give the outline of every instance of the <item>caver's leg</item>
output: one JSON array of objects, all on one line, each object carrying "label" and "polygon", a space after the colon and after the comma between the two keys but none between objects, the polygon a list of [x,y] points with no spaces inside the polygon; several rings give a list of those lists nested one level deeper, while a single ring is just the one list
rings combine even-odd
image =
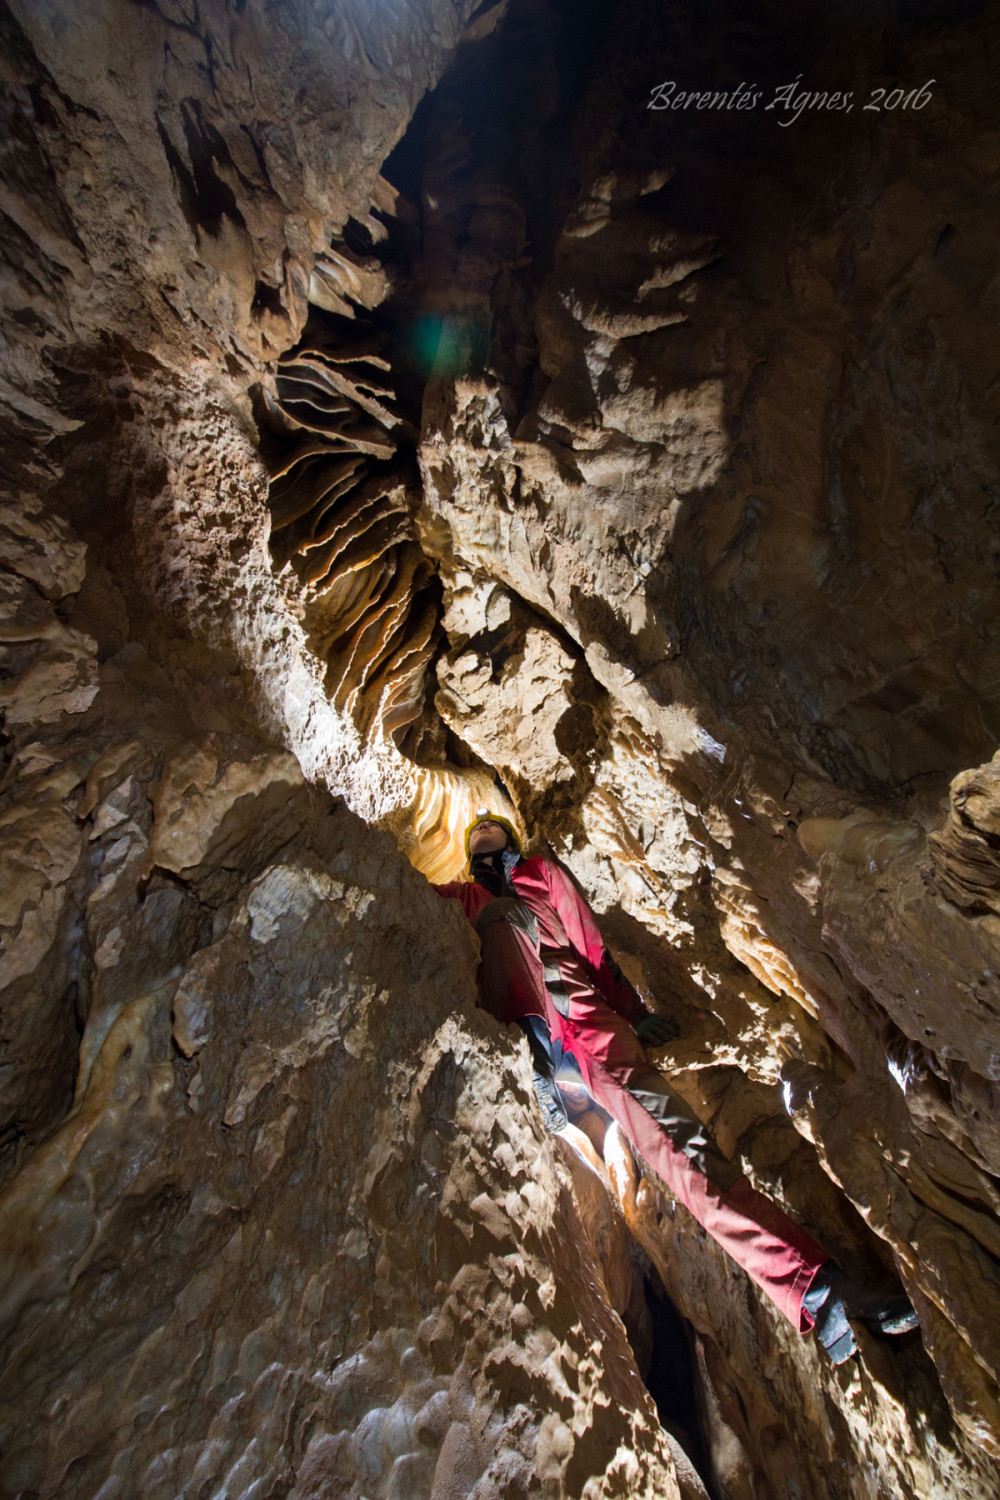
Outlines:
[{"label": "caver's leg", "polygon": [[554,1009],[545,984],[543,967],[537,944],[530,933],[504,919],[483,924],[480,930],[481,953],[480,990],[484,1007],[502,1021],[517,1023],[525,1033],[532,1056],[534,1089],[546,1129],[551,1134],[559,1134],[569,1123],[555,1077],[557,1055],[563,1056],[559,1040],[559,1018]]},{"label": "caver's leg", "polygon": [[559,1021],[545,984],[544,971],[537,941],[530,933],[502,918],[478,926],[481,949],[479,980],[482,1005],[499,1020],[510,1023],[530,1014],[544,1018],[551,1036],[559,1037]]},{"label": "caver's leg", "polygon": [[536,1014],[521,1016],[517,1023],[526,1036],[533,1061],[533,1084],[547,1132],[555,1135],[565,1130],[569,1123],[568,1117],[557,1080],[557,1052],[561,1057],[562,1049],[551,1037],[544,1018]]},{"label": "caver's leg", "polygon": [[820,1267],[830,1257],[775,1204],[756,1191],[719,1151],[687,1105],[649,1064],[632,1028],[599,1000],[592,1005],[576,1007],[565,1029],[565,1045],[574,1053],[593,1096],[616,1119],[634,1146],[674,1196],[749,1275],[801,1333],[812,1327],[812,1318],[802,1301]]}]

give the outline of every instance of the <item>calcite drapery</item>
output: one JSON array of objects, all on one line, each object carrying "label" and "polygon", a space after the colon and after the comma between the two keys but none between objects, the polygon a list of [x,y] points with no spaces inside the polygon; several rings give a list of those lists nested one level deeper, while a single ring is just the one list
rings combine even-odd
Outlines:
[{"label": "calcite drapery", "polygon": [[[307,329],[303,341],[278,362],[275,398],[264,392],[267,425],[285,438],[271,464],[271,546],[277,564],[292,562],[301,586],[304,621],[311,645],[326,665],[325,685],[331,704],[354,720],[362,736],[396,737],[421,712],[426,672],[436,643],[439,611],[430,565],[416,541],[413,516],[417,475],[411,452],[415,434],[384,376],[392,368],[380,353],[377,332],[339,339],[321,326]],[[344,293],[371,309],[386,289],[348,286]],[[406,444],[412,456],[398,458],[400,442]]]}]

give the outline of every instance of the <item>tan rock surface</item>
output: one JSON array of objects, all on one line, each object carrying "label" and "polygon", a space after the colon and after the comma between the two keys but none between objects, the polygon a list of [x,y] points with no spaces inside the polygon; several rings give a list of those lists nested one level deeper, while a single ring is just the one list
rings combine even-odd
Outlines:
[{"label": "tan rock surface", "polygon": [[472,1007],[472,937],[457,908],[445,907],[385,842],[342,813],[323,813],[311,832],[217,912],[215,940],[193,952],[190,934],[170,973],[133,975],[132,993],[103,1034],[71,1115],[9,1187],[4,1203],[5,1479],[14,1491],[171,1495],[193,1486],[281,1484],[290,1494],[352,1494],[537,1492],[676,1494],[670,1451],[627,1354],[623,1328],[596,1287],[585,1234],[531,1109],[524,1050]]},{"label": "tan rock surface", "polygon": [[[616,32],[607,72],[592,85],[581,152],[594,166],[569,214],[556,229],[551,264],[513,317],[524,348],[535,338],[540,375],[518,388],[516,362],[495,345],[491,364],[428,388],[421,456],[425,530],[453,590],[445,609],[458,619],[469,575],[488,598],[493,579],[551,621],[570,654],[581,649],[595,680],[590,698],[608,695],[603,731],[566,807],[525,795],[539,831],[608,918],[620,955],[654,1003],[673,1009],[688,1033],[660,1055],[680,1087],[732,1132],[751,1091],[730,1079],[723,1109],[710,1072],[726,1064],[757,1085],[783,1085],[810,1068],[829,1099],[851,1098],[828,1145],[777,1087],[758,1124],[788,1118],[819,1146],[820,1164],[897,1256],[911,1286],[915,1261],[944,1268],[967,1262],[971,1274],[935,1305],[950,1303],[951,1341],[928,1335],[952,1409],[972,1442],[994,1451],[980,1369],[997,1374],[995,1355],[958,1352],[970,1308],[989,1279],[982,1237],[991,1235],[995,1212],[987,1155],[997,1025],[989,770],[961,774],[944,831],[945,779],[995,747],[995,608],[982,570],[992,552],[979,495],[991,469],[979,439],[960,452],[948,431],[917,436],[913,413],[940,408],[942,388],[956,420],[983,432],[981,384],[959,395],[958,370],[982,367],[984,328],[976,313],[981,225],[950,177],[955,139],[920,125],[920,173],[894,121],[877,138],[893,177],[871,183],[862,213],[849,197],[866,178],[869,145],[848,136],[851,171],[831,187],[823,226],[806,222],[792,198],[814,144],[745,137],[741,161],[759,150],[756,201],[721,158],[696,142],[700,128],[729,149],[722,115],[711,127],[682,124],[669,136],[680,176],[644,172],[666,137],[636,122],[627,150],[602,111],[613,107],[615,69],[649,44],[649,19],[636,8]],[[443,709],[456,726],[464,713],[481,754],[512,771],[522,742],[543,748],[559,710],[538,704],[532,738],[507,713],[513,689],[484,620],[459,642],[440,671]],[[984,75],[975,62],[966,120],[969,171],[982,172],[990,139]],[[828,1215],[814,1161],[771,1187],[793,1213]],[[928,535],[949,578],[961,570],[970,612],[956,616],[933,574]],[[686,53],[700,43],[665,11],[662,33]],[[718,229],[705,224],[704,180],[719,188]],[[864,1252],[856,1226],[835,1228],[827,1217],[811,1221]],[[911,1187],[884,1187],[886,1152]],[[899,1216],[873,1211],[879,1193],[899,1199]],[[960,1106],[960,1081],[969,1078],[981,1106]],[[703,179],[697,182],[678,142],[691,141]],[[952,236],[961,233],[967,258],[947,261]]]},{"label": "tan rock surface", "polygon": [[812,1340],[802,1340],[704,1235],[685,1210],[639,1176],[620,1140],[608,1142],[608,1162],[630,1226],[659,1271],[673,1299],[693,1326],[698,1378],[702,1385],[713,1477],[723,1493],[751,1496],[764,1484],[767,1493],[825,1497],[834,1483],[861,1494],[843,1457],[847,1448],[860,1454],[872,1482],[868,1493],[943,1496],[988,1494],[994,1469],[979,1446],[989,1426],[976,1430],[976,1402],[989,1401],[983,1382],[973,1377],[965,1427],[971,1441],[964,1454],[913,1441],[913,1434],[942,1400],[926,1355],[913,1337],[897,1350],[861,1332],[863,1358],[830,1374]]},{"label": "tan rock surface", "polygon": [[[691,1345],[666,1381],[698,1392],[707,1477],[721,1496],[969,1497],[996,1493],[998,1371],[996,741],[1000,729],[995,592],[995,19],[987,9],[851,16],[624,4],[604,36],[561,6],[289,4],[17,4],[0,21],[5,142],[0,601],[0,939],[5,1485],[13,1495],[503,1496],[704,1493],[638,1376]],[[858,1273],[902,1275],[922,1328],[835,1371],[794,1335],[591,1117],[580,1155],[541,1137],[524,1048],[473,1008],[475,941],[396,851],[436,880],[458,873],[464,824],[487,801],[572,871],[645,999],[682,1026],[657,1060],[755,1182]],[[767,111],[646,111],[651,71],[780,84],[789,58],[816,77],[939,79],[921,110],[812,116],[789,128]],[[653,1327],[656,1274],[689,1325],[668,1352]],[[400,156],[388,155],[434,83]]]},{"label": "tan rock surface", "polygon": [[305,786],[300,767],[292,754],[265,749],[237,738],[214,734],[168,751],[153,793],[153,825],[143,868],[144,879],[157,870],[172,871],[198,890],[203,880],[235,880],[240,884],[294,836],[301,823]]}]

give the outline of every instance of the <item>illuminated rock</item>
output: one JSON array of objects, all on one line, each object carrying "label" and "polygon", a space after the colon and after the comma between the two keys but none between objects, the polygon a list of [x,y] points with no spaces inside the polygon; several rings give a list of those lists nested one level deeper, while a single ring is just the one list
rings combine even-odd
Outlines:
[{"label": "illuminated rock", "polygon": [[[4,14],[3,496],[0,500],[0,862],[4,1485],[12,1494],[377,1496],[703,1496],[697,1465],[721,1495],[993,1496],[998,1452],[998,1046],[994,377],[995,125],[987,13],[797,20],[627,3],[599,36],[593,7],[282,4],[31,6]],[[645,1000],[681,1025],[655,1059],[750,1177],[858,1275],[903,1277],[922,1330],[894,1343],[860,1334],[860,1358],[839,1371],[789,1329],[639,1168],[598,1113],[578,1104],[576,1146],[542,1137],[524,1046],[474,1008],[477,943],[458,912],[426,888],[462,872],[464,827],[485,804],[572,872]],[[918,111],[814,115],[789,130],[764,111],[646,111],[652,73],[774,72],[791,50],[815,76],[841,76],[846,56],[891,76],[962,78]],[[703,1453],[687,1460],[670,1426],[679,1385],[700,1406]],[[667,1337],[653,1315],[668,1293],[688,1326]]]}]

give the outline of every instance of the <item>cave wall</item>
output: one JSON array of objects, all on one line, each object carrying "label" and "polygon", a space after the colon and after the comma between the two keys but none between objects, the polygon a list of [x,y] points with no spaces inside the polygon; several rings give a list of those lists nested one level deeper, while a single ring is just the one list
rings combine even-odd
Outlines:
[{"label": "cave wall", "polygon": [[33,799],[68,824],[100,876],[86,898],[86,933],[96,973],[73,1108],[15,1176],[4,1198],[4,1468],[6,1493],[136,1495],[280,1493],[290,1495],[497,1494],[543,1481],[572,1493],[604,1493],[595,1475],[650,1495],[676,1493],[670,1450],[633,1366],[568,1186],[528,1106],[529,1072],[513,1040],[473,1006],[473,945],[467,927],[398,856],[389,839],[304,787],[295,759],[257,739],[214,733],[164,747],[149,738],[112,745],[68,799]]},{"label": "cave wall", "polygon": [[[586,7],[587,44],[561,6],[271,6],[5,7],[3,666],[3,1018],[6,1484],[15,1495],[703,1493],[638,1377],[641,1266],[684,1314],[707,1456],[701,1466],[718,1495],[990,1495],[1000,1448],[997,1081],[996,733],[990,236],[995,190],[989,11],[792,20],[780,12]],[[648,1003],[682,1022],[657,1061],[764,1189],[852,1268],[903,1277],[922,1330],[836,1371],[790,1330],[609,1132],[603,1158],[542,1137],[524,1049],[474,1007],[475,942],[405,860],[442,874],[468,807],[487,794],[497,770],[527,835],[571,869]],[[439,337],[426,369],[388,361],[409,406],[399,424],[356,375],[321,462],[378,449],[362,503],[394,493],[393,577],[435,579],[441,602],[404,693],[408,740],[358,677],[338,699],[304,573],[274,543],[291,366],[320,325],[331,349],[369,319],[430,321]],[[725,69],[754,71],[765,90],[805,66],[818,78],[963,77],[918,115],[807,119],[648,112],[651,62],[691,84]],[[394,492],[377,467],[388,430],[411,468]]]},{"label": "cave wall", "polygon": [[[899,21],[793,20],[780,40],[757,15],[725,49],[736,10],[696,23],[679,6],[619,13],[575,122],[573,166],[546,265],[494,283],[495,340],[484,367],[430,382],[421,451],[426,534],[441,556],[455,622],[438,707],[518,789],[548,841],[641,964],[650,995],[687,1022],[659,1062],[739,1152],[762,1187],[784,1198],[826,1244],[849,1231],[802,1177],[776,1144],[790,1120],[893,1258],[916,1303],[955,1415],[972,1442],[995,1449],[996,1163],[992,1156],[997,988],[991,764],[963,772],[995,749],[992,479],[997,454],[987,434],[995,272],[986,248],[995,202],[989,12],[953,24],[924,11]],[[642,51],[668,63],[681,89],[754,68],[765,100],[775,94],[793,56],[814,84],[854,70],[862,100],[880,77],[932,77],[961,56],[965,88],[912,115],[807,118],[786,130],[765,114],[666,115],[636,109]],[[517,722],[527,672],[547,738]],[[504,594],[531,607],[497,630]]]},{"label": "cave wall", "polygon": [[403,768],[370,762],[353,722],[330,706],[293,597],[272,566],[268,486],[249,390],[306,323],[310,279],[336,231],[383,199],[377,168],[458,36],[466,14],[446,7],[379,27],[370,14],[220,5],[189,13],[177,6],[6,11],[6,350],[3,693],[4,1493],[30,1495],[510,1493],[511,1489],[676,1494],[685,1459],[659,1425],[616,1314],[628,1265],[623,1218],[605,1209],[606,1266],[581,1222],[568,1167],[541,1135],[522,1049],[474,1006],[475,950],[467,927],[381,835],[307,780],[287,745],[368,813],[412,796]]}]

